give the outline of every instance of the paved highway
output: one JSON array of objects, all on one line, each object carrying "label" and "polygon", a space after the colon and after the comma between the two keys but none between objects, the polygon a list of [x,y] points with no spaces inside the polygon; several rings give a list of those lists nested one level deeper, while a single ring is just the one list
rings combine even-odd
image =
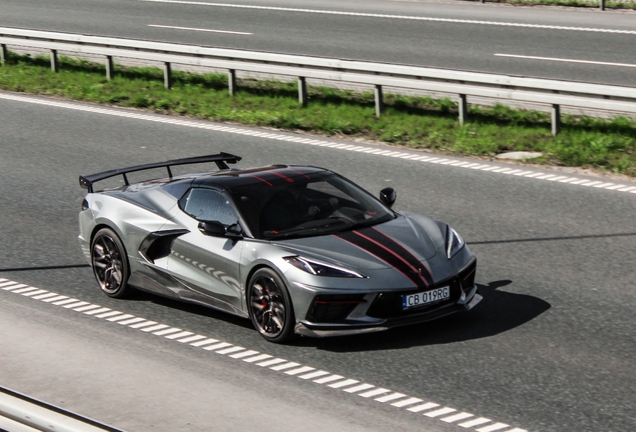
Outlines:
[{"label": "paved highway", "polygon": [[[211,423],[225,430],[246,430],[265,425],[264,430],[296,430],[301,423],[309,430],[342,430],[513,431],[628,431],[635,425],[636,377],[633,372],[635,307],[636,197],[634,193],[352,151],[245,135],[246,127],[224,132],[202,128],[217,127],[210,123],[107,108],[101,111],[83,104],[52,105],[49,100],[0,93],[0,145],[0,278],[12,281],[180,329],[383,389],[439,406],[415,414],[407,409],[313,382],[179,342],[4,289],[0,289],[0,384],[131,431],[210,430]],[[141,294],[126,302],[101,295],[77,245],[77,214],[83,194],[77,183],[77,176],[132,164],[229,151],[243,156],[242,167],[279,163],[313,164],[337,170],[375,193],[390,184],[398,191],[397,209],[426,213],[450,223],[461,233],[478,257],[478,281],[485,300],[471,313],[373,335],[319,340],[301,338],[287,347],[266,343],[247,322],[216,312]],[[458,425],[482,418],[489,420],[480,426],[462,427]],[[457,413],[471,415],[465,420],[441,421]],[[445,415],[424,416],[447,406],[451,410]],[[636,182],[621,181],[627,187],[636,187]],[[297,135],[275,132],[292,140]]]},{"label": "paved highway", "polygon": [[166,0],[51,0],[44,3],[36,0],[3,0],[0,4],[0,25],[54,31],[103,35],[267,51],[419,65],[444,68],[634,86],[636,82],[636,12],[630,12],[543,8],[526,8],[462,2],[445,3],[372,0],[364,1],[342,0],[240,0],[229,2]]}]

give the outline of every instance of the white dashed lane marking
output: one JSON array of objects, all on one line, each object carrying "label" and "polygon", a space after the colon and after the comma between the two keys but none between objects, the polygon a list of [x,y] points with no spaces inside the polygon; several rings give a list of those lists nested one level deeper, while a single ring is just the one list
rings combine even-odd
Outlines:
[{"label": "white dashed lane marking", "polygon": [[[512,428],[507,424],[493,421],[483,417],[472,419],[476,415],[448,407],[444,407],[437,403],[431,402],[420,403],[425,400],[366,383],[360,384],[358,380],[348,378],[312,367],[266,354],[202,335],[196,335],[192,332],[113,310],[16,282],[0,278],[0,290],[6,291],[87,315],[96,318],[115,323],[181,343],[239,360],[290,376],[312,381],[313,383],[335,389],[381,403],[385,403],[412,413],[417,413],[432,419],[438,419],[446,423],[454,423],[463,428],[481,427],[475,432],[528,432],[517,427]],[[37,291],[38,295],[28,295]],[[462,423],[455,422],[471,419]]]},{"label": "white dashed lane marking", "polygon": [[138,0],[144,2],[205,6],[210,7],[219,7],[276,11],[281,12],[287,12],[321,14],[372,18],[391,19],[410,20],[434,22],[461,24],[466,24],[496,26],[529,28],[571,31],[613,33],[626,34],[636,34],[635,30],[625,30],[600,28],[577,27],[522,23],[458,19],[431,17],[383,14],[339,11],[295,8],[277,7],[218,3],[199,1],[176,0]]},{"label": "white dashed lane marking", "polygon": [[464,161],[459,161],[414,153],[399,152],[368,147],[339,144],[328,141],[304,139],[281,134],[275,134],[245,129],[231,128],[211,123],[183,120],[155,115],[141,114],[119,110],[53,101],[0,93],[0,99],[4,99],[81,111],[141,120],[230,133],[272,139],[280,141],[288,141],[321,147],[327,147],[345,151],[355,151],[382,156],[397,156],[407,160],[426,163],[441,164],[456,168],[475,170],[540,180],[544,180],[588,187],[593,187],[612,191],[636,194],[636,187],[623,183],[604,182],[532,171],[520,171],[519,169],[503,167],[496,165],[471,163]]}]

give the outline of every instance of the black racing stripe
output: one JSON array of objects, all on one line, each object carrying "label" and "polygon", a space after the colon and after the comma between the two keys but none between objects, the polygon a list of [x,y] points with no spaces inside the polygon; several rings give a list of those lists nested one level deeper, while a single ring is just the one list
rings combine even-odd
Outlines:
[{"label": "black racing stripe", "polygon": [[417,269],[422,269],[422,273],[421,275],[426,281],[426,285],[433,285],[433,280],[431,275],[427,268],[410,252],[403,246],[395,240],[386,234],[372,227],[371,227],[360,230],[359,232],[385,246],[405,260],[412,266]]},{"label": "black racing stripe", "polygon": [[[410,266],[390,252],[372,241],[362,236],[364,234],[354,231],[337,233],[334,235],[340,238],[351,243],[360,248],[386,262],[397,270],[414,283],[419,288],[425,288],[428,286],[427,282],[416,273]],[[417,269],[419,267],[413,267]]]}]

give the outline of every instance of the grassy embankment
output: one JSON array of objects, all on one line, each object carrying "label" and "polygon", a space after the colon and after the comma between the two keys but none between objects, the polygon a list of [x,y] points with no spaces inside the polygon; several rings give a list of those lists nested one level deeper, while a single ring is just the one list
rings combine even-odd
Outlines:
[{"label": "grassy embankment", "polygon": [[[600,1],[570,0],[486,0],[487,2],[498,3],[504,3],[523,6],[538,6],[542,5],[575,7],[590,8],[598,9],[600,6]],[[605,7],[607,9],[624,9],[631,10],[636,9],[636,2],[621,2],[606,0]]]},{"label": "grassy embankment", "polygon": [[380,118],[375,117],[373,94],[321,87],[309,87],[309,104],[304,108],[298,105],[296,83],[267,80],[239,80],[239,90],[233,98],[228,94],[226,74],[195,74],[174,71],[174,86],[172,90],[164,89],[162,71],[157,68],[117,68],[114,80],[106,81],[104,65],[61,57],[61,71],[56,74],[51,71],[48,57],[31,58],[10,53],[7,63],[0,68],[0,89],[98,103],[145,109],[168,114],[175,114],[216,121],[263,126],[288,130],[302,130],[323,134],[375,140],[416,149],[428,149],[447,154],[489,156],[508,151],[541,151],[545,156],[532,162],[569,166],[590,167],[636,177],[636,120],[619,117],[609,120],[563,115],[562,132],[556,137],[550,136],[550,115],[536,111],[514,110],[502,105],[491,107],[469,106],[469,122],[462,126],[458,124],[456,103],[448,99],[435,100],[431,98],[385,95],[386,110]]}]

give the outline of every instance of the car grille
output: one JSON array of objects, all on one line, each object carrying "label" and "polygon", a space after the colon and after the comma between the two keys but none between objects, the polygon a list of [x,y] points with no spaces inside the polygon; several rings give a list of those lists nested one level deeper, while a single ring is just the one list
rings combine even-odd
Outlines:
[{"label": "car grille", "polygon": [[[397,292],[385,292],[378,295],[367,311],[368,316],[376,318],[396,318],[431,311],[456,302],[460,299],[461,295],[460,285],[468,289],[474,286],[474,282],[476,270],[476,261],[462,270],[458,275],[429,287],[417,290],[409,290]],[[450,286],[450,299],[420,307],[403,310],[402,305],[402,296],[430,290],[445,286]]]},{"label": "car grille", "polygon": [[365,302],[364,298],[364,294],[356,294],[352,295],[319,295],[315,297],[307,315],[307,320],[313,323],[336,323],[345,321],[348,316],[353,310],[358,305]]}]

